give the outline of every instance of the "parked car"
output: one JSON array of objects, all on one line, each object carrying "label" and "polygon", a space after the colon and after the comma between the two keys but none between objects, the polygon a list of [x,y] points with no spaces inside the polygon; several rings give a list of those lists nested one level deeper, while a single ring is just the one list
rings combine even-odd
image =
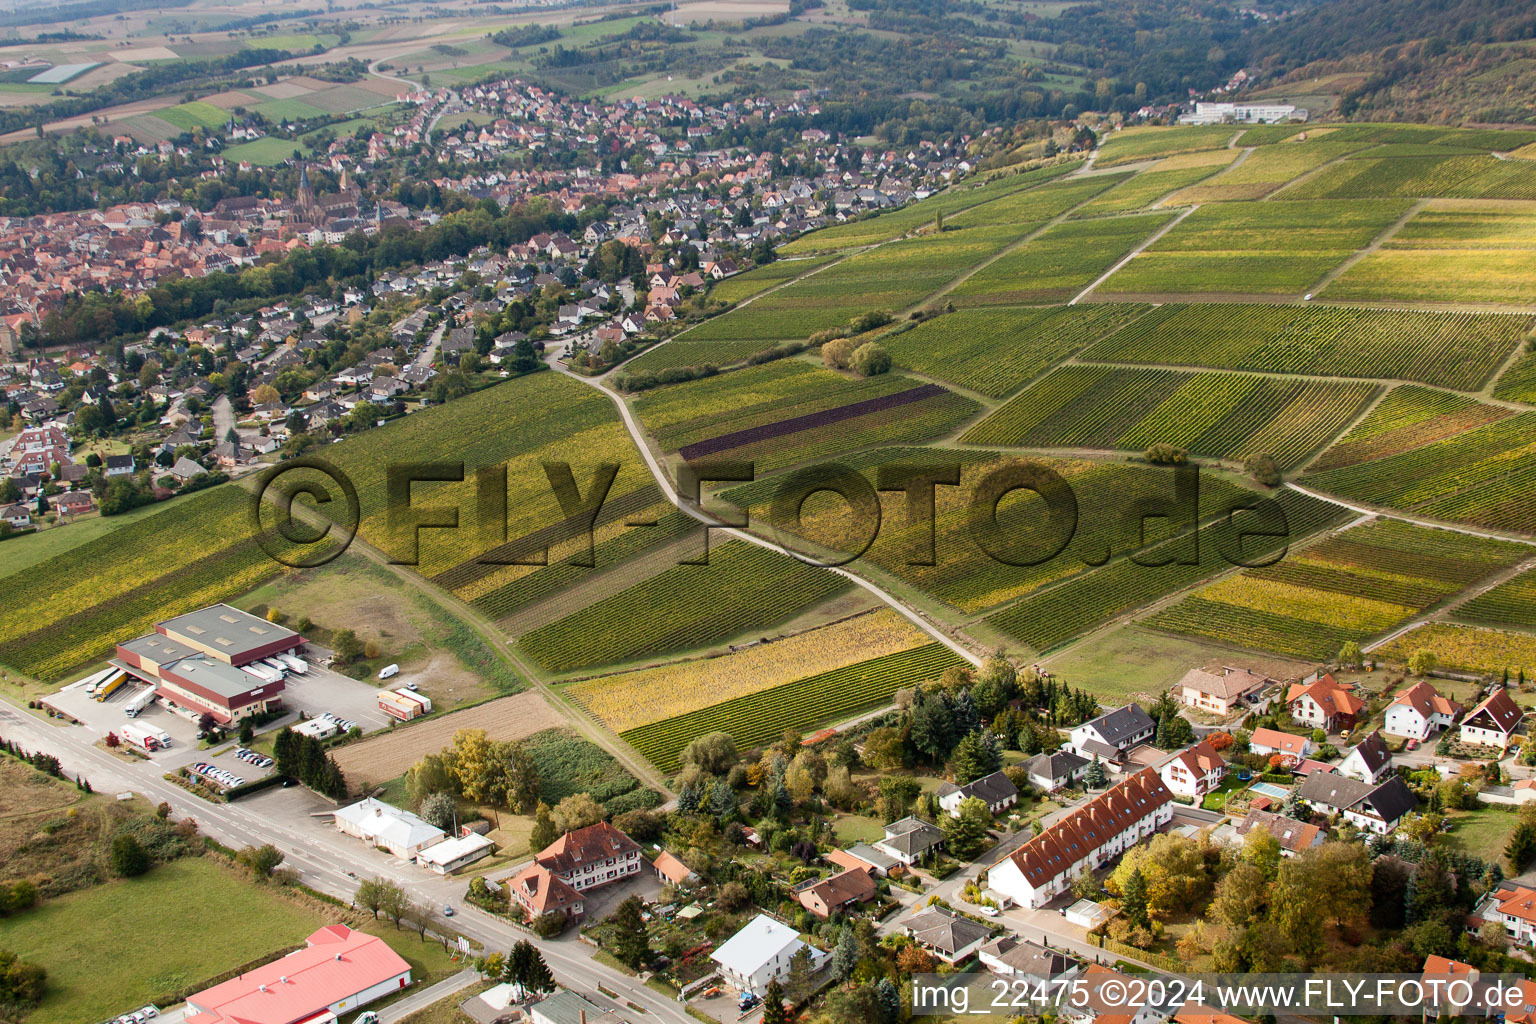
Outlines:
[{"label": "parked car", "polygon": [[443,912],[445,917],[453,917],[456,913],[452,905],[445,905]]}]

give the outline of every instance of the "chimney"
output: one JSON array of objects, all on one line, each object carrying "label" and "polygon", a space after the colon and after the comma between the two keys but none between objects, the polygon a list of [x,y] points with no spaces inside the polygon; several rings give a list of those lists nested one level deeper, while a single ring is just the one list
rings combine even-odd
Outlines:
[{"label": "chimney", "polygon": [[585,1010],[583,1009],[579,1009],[579,1024],[587,1024]]}]

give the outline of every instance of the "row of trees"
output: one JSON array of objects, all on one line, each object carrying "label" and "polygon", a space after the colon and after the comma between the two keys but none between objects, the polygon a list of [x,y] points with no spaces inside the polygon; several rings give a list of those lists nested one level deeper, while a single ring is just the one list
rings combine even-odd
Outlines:
[{"label": "row of trees", "polygon": [[322,741],[295,732],[288,727],[278,732],[274,740],[274,756],[277,774],[296,779],[310,788],[333,799],[343,799],[348,791],[345,776],[333,757],[327,752]]}]

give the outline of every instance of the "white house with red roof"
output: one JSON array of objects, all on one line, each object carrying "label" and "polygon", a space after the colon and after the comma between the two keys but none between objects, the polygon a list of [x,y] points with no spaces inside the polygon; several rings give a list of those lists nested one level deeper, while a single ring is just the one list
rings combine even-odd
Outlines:
[{"label": "white house with red roof", "polygon": [[581,917],[584,913],[583,892],[639,874],[645,864],[639,845],[623,832],[605,821],[566,834],[535,855],[533,862],[511,881],[512,896],[534,917],[547,913],[560,913],[567,917]]},{"label": "white house with red roof", "polygon": [[1309,755],[1313,748],[1311,738],[1267,728],[1256,728],[1251,734],[1249,740],[1249,748],[1252,753],[1261,754],[1289,754],[1301,759]]},{"label": "white house with red roof", "polygon": [[1068,889],[1073,879],[1083,872],[1095,870],[1149,836],[1172,818],[1174,798],[1154,768],[1146,768],[1132,775],[1065,816],[1020,847],[989,872],[989,887],[1026,908],[1038,908]]},{"label": "white house with red roof", "polygon": [[1510,696],[1505,688],[1501,687],[1493,691],[1462,720],[1460,735],[1462,742],[1474,745],[1494,747],[1502,751],[1506,749],[1523,717],[1523,713]]},{"label": "white house with red roof", "polygon": [[1175,795],[1197,799],[1219,787],[1226,772],[1227,764],[1208,740],[1201,739],[1198,743],[1175,754],[1159,767],[1159,776],[1164,784]]},{"label": "white house with red roof", "polygon": [[1420,681],[1398,692],[1386,712],[1384,729],[1387,733],[1422,741],[1426,739],[1436,730],[1450,727],[1462,709],[1461,705],[1439,694],[1431,684],[1425,681]]},{"label": "white house with red roof", "polygon": [[305,948],[188,997],[185,1024],[323,1024],[412,984],[411,966],[379,937],[334,924],[309,935]]},{"label": "white house with red roof", "polygon": [[1536,891],[1512,882],[1505,882],[1502,887],[1484,896],[1477,909],[1476,916],[1503,924],[1512,941],[1527,946],[1536,944]]},{"label": "white house with red roof", "polygon": [[1330,732],[1337,732],[1353,727],[1357,719],[1366,708],[1366,703],[1341,684],[1330,674],[1325,674],[1309,683],[1293,684],[1287,694],[1287,707],[1293,719]]}]

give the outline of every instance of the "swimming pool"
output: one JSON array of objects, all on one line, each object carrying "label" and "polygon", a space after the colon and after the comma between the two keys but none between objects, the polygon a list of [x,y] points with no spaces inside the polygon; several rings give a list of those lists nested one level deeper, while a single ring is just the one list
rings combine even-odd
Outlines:
[{"label": "swimming pool", "polygon": [[1250,789],[1254,792],[1276,799],[1285,799],[1289,792],[1286,788],[1273,784],[1265,782],[1260,782],[1252,785]]}]

